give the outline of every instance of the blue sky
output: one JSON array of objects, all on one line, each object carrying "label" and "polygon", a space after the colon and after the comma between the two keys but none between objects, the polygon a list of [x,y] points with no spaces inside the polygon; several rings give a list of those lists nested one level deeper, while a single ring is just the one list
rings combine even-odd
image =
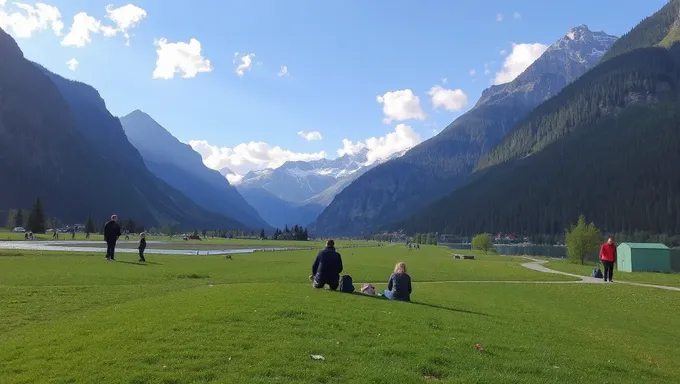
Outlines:
[{"label": "blue sky", "polygon": [[[62,75],[91,84],[99,90],[113,114],[121,116],[137,108],[147,112],[182,141],[205,140],[199,149],[212,167],[228,166],[238,168],[237,172],[279,164],[283,160],[335,156],[346,138],[353,143],[345,148],[356,148],[358,142],[386,151],[429,138],[470,107],[501,70],[506,59],[500,52],[512,53],[514,44],[550,44],[564,35],[572,26],[587,24],[590,28],[621,36],[642,19],[664,5],[666,0],[625,1],[615,0],[571,0],[567,2],[528,0],[445,1],[367,0],[261,0],[239,1],[198,0],[194,2],[135,0],[131,2],[146,15],[128,28],[106,17],[106,6],[113,0],[43,0],[58,9],[64,26],[60,37],[49,26],[17,39],[27,57]],[[169,44],[193,40],[200,42],[202,58],[210,61],[210,72],[197,72],[193,78],[183,78],[181,72],[169,79],[153,79],[158,57],[155,42],[165,38]],[[74,15],[84,11],[116,36],[107,37],[102,28],[90,35],[91,41],[80,48],[61,44],[74,22]],[[243,55],[253,53],[252,68],[239,76],[235,71]],[[8,1],[0,0],[0,10],[7,15],[22,11]],[[307,141],[299,132],[319,132],[323,140]],[[429,91],[437,86],[439,104],[436,109]],[[119,20],[136,21],[134,12],[120,15]],[[386,116],[376,97],[382,95],[390,116]],[[73,72],[66,63],[73,58],[79,62]],[[288,70],[287,76],[276,76],[284,64]],[[413,96],[418,97],[420,110],[413,110]],[[411,94],[390,94],[385,93],[410,90]],[[129,3],[112,3],[111,10]],[[19,33],[4,25],[16,38]],[[126,46],[125,31],[131,36]],[[364,142],[372,137],[385,139]]]}]

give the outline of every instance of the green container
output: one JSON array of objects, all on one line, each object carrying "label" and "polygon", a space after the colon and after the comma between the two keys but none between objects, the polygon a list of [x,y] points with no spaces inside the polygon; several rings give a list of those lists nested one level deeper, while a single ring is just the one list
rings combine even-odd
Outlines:
[{"label": "green container", "polygon": [[617,266],[619,271],[630,272],[658,272],[671,273],[671,253],[669,248],[663,244],[657,243],[621,243],[617,248]]}]

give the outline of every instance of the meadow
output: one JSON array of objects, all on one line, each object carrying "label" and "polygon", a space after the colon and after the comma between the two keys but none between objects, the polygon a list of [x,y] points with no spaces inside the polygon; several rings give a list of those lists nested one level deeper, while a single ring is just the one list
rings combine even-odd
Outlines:
[{"label": "meadow", "polygon": [[[566,383],[659,383],[680,382],[678,331],[680,320],[673,314],[680,304],[679,293],[619,284],[575,284],[572,277],[535,272],[520,266],[527,259],[475,254],[478,260],[453,260],[449,249],[429,246],[413,252],[399,245],[343,249],[345,272],[353,276],[357,289],[362,282],[372,282],[382,290],[395,262],[404,260],[414,281],[413,303],[402,303],[356,294],[352,295],[312,289],[308,280],[315,251],[262,252],[226,257],[148,255],[149,264],[138,264],[133,254],[119,254],[119,263],[105,263],[102,254],[0,250],[0,383],[246,383]],[[322,355],[325,360],[313,360],[310,355]]]}]

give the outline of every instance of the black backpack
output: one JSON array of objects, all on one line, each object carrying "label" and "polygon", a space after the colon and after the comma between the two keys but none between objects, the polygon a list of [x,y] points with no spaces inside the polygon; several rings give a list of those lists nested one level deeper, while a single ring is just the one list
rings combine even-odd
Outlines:
[{"label": "black backpack", "polygon": [[597,278],[602,278],[603,276],[603,274],[600,268],[595,268],[592,273],[592,277]]},{"label": "black backpack", "polygon": [[355,291],[355,287],[353,285],[353,281],[351,276],[347,275],[343,275],[341,281],[340,286],[339,288],[341,292],[348,293],[352,293]]}]

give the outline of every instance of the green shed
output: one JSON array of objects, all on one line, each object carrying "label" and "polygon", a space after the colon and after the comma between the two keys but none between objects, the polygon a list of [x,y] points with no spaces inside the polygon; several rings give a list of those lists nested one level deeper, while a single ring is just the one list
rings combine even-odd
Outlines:
[{"label": "green shed", "polygon": [[663,244],[657,243],[621,243],[617,248],[617,263],[619,271],[630,272],[660,272],[671,273],[671,253],[669,248]]}]

